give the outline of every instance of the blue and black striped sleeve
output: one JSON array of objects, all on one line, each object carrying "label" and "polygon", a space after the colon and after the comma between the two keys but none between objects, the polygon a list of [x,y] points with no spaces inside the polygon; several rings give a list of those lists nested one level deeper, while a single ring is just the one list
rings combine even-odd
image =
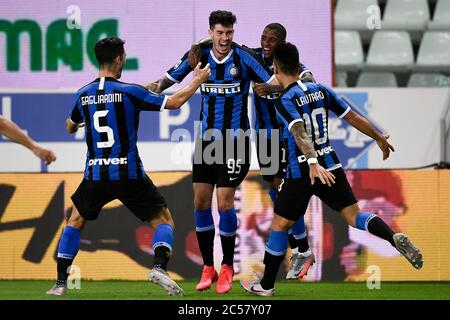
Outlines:
[{"label": "blue and black striped sleeve", "polygon": [[133,105],[134,105],[136,109],[144,111],[161,111],[163,110],[168,99],[168,96],[164,95],[159,95],[155,93],[150,91],[143,87],[139,85],[135,84],[136,85],[127,85],[124,92],[128,97]]},{"label": "blue and black striped sleeve", "polygon": [[166,77],[172,81],[176,83],[180,83],[193,69],[191,68],[189,64],[188,57],[189,52],[186,52],[186,54],[171,68],[166,72]]},{"label": "blue and black striped sleeve", "polygon": [[275,100],[275,106],[277,114],[279,118],[288,129],[290,131],[293,125],[297,122],[304,122],[301,116],[297,110],[292,100],[288,97],[283,97]]},{"label": "blue and black striped sleeve", "polygon": [[77,94],[74,96],[71,108],[69,115],[69,119],[75,124],[79,124],[84,122],[84,119],[83,114],[81,109],[81,105],[80,96],[81,96],[78,91]]},{"label": "blue and black striped sleeve", "polygon": [[275,76],[272,71],[264,62],[261,58],[257,56],[254,52],[249,49],[244,47],[239,47],[238,51],[242,61],[247,67],[249,71],[250,77],[252,81],[260,83],[263,82],[269,83],[273,80]]},{"label": "blue and black striped sleeve", "polygon": [[311,73],[312,75],[312,73],[301,61],[300,63],[300,73],[299,78],[301,79],[304,74],[307,73]]},{"label": "blue and black striped sleeve", "polygon": [[320,83],[319,88],[327,94],[328,100],[328,108],[336,114],[339,118],[343,118],[346,114],[347,115],[351,108],[343,99],[339,97],[335,91],[327,86]]}]

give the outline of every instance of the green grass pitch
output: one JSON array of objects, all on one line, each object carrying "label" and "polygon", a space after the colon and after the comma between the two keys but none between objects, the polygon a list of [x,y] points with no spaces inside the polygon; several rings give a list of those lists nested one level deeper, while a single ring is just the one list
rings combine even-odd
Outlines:
[{"label": "green grass pitch", "polygon": [[95,281],[81,280],[81,289],[71,289],[65,297],[46,296],[45,292],[53,285],[53,281],[4,280],[0,280],[0,300],[55,300],[59,299],[72,300],[166,300],[174,299],[179,300],[251,300],[270,300],[274,299],[289,300],[350,300],[354,299],[361,300],[450,300],[450,282],[381,282],[381,289],[368,290],[366,283],[346,282],[342,283],[308,282],[288,282],[284,281],[276,283],[276,293],[274,297],[268,298],[259,297],[248,294],[240,286],[238,282],[233,282],[233,288],[229,294],[217,295],[213,289],[205,292],[198,292],[194,290],[196,282],[192,281],[184,281],[178,282],[185,292],[185,297],[169,297],[161,287],[146,281]]}]

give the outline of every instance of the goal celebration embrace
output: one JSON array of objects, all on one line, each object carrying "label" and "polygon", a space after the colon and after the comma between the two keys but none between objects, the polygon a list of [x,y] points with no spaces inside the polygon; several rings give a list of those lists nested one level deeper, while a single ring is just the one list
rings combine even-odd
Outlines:
[{"label": "goal celebration embrace", "polygon": [[[198,1],[119,1],[114,4],[84,0],[69,5],[62,0],[46,0],[23,7],[6,0],[0,16],[0,70],[0,257],[0,300],[148,300],[170,303],[169,313],[212,317],[222,312],[278,313],[277,300],[450,300],[450,237],[450,196],[450,26],[445,17],[450,16],[448,0],[362,0]],[[228,309],[228,300],[253,300]],[[221,309],[210,306],[206,300],[224,301]]]}]

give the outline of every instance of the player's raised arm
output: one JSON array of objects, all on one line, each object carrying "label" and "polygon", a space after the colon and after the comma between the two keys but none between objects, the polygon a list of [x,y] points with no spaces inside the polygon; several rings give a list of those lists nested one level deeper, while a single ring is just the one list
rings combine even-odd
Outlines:
[{"label": "player's raised arm", "polygon": [[186,52],[182,58],[171,68],[170,68],[162,78],[149,84],[145,85],[145,88],[155,93],[159,94],[171,86],[175,83],[179,83],[194,69],[190,65],[188,59],[189,52]]},{"label": "player's raised arm", "polygon": [[324,85],[319,85],[327,91],[329,100],[330,109],[337,114],[339,118],[343,118],[348,121],[351,125],[363,133],[370,137],[376,141],[383,154],[383,160],[386,160],[389,156],[391,151],[395,151],[394,148],[387,140],[389,136],[378,131],[372,123],[367,119],[353,111],[351,109],[344,100],[339,97],[334,90]]},{"label": "player's raised arm", "polygon": [[209,79],[211,73],[209,63],[204,68],[200,69],[200,64],[199,62],[194,70],[194,79],[182,89],[178,91],[173,95],[169,97],[164,108],[169,109],[177,109],[181,107],[195,92],[202,83]]},{"label": "player's raised arm", "polygon": [[212,40],[209,36],[203,39],[202,39],[196,43],[192,44],[191,48],[188,54],[188,60],[190,67],[194,69],[200,61],[201,59],[201,52],[202,48],[205,48],[209,46],[212,46]]},{"label": "player's raised arm", "polygon": [[386,160],[389,156],[391,151],[395,152],[394,148],[387,140],[389,137],[389,135],[380,133],[372,124],[369,120],[350,110],[344,117],[350,124],[361,132],[365,134],[370,137],[376,141],[383,154],[383,160]]},{"label": "player's raised arm", "polygon": [[153,82],[144,85],[145,88],[155,93],[159,94],[163,92],[165,90],[172,86],[175,82],[169,79],[165,76],[162,77],[162,78]]},{"label": "player's raised arm", "polygon": [[46,149],[41,146],[24,132],[21,128],[19,128],[16,124],[1,116],[0,117],[0,134],[4,135],[13,141],[22,145],[26,147],[32,151],[37,157],[45,161],[47,165],[56,160],[55,154],[50,150]]}]

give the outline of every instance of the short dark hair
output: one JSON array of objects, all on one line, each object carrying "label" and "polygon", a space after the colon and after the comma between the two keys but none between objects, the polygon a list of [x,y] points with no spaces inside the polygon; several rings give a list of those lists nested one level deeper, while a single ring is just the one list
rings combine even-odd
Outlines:
[{"label": "short dark hair", "polygon": [[276,46],[273,51],[273,59],[279,69],[284,73],[289,75],[296,76],[299,74],[300,70],[299,52],[295,45],[289,43],[282,43]]},{"label": "short dark hair", "polygon": [[235,24],[237,20],[235,15],[232,12],[220,10],[218,10],[210,13],[209,20],[210,29],[213,29],[216,24],[220,24],[226,27],[231,26]]},{"label": "short dark hair", "polygon": [[101,65],[108,64],[112,63],[117,56],[121,56],[124,52],[124,45],[125,41],[117,37],[108,37],[100,40],[96,43],[94,49],[96,58],[100,66]]},{"label": "short dark hair", "polygon": [[278,23],[269,23],[265,28],[273,30],[277,33],[280,39],[284,41],[286,40],[287,32],[285,28],[282,24]]}]

